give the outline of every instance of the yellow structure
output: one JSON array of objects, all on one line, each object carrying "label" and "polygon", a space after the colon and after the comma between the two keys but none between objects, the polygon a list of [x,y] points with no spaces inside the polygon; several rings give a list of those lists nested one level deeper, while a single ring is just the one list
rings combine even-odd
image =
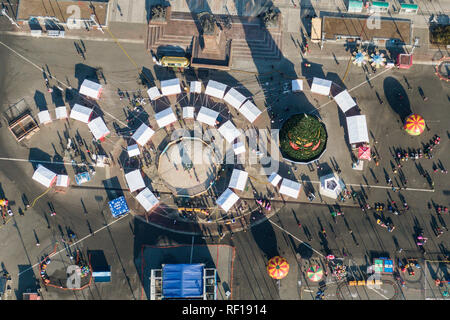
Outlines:
[{"label": "yellow structure", "polygon": [[163,66],[168,67],[173,67],[184,68],[188,67],[190,62],[189,61],[186,57],[180,57],[168,56],[164,56],[161,60],[162,67]]}]

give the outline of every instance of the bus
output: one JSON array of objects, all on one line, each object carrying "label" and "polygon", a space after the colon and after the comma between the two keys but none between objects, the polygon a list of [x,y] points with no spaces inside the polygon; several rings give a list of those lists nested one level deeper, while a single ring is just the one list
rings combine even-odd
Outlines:
[{"label": "bus", "polygon": [[189,67],[190,61],[185,57],[165,56],[161,58],[160,62],[162,66],[166,67],[170,67],[185,68]]}]

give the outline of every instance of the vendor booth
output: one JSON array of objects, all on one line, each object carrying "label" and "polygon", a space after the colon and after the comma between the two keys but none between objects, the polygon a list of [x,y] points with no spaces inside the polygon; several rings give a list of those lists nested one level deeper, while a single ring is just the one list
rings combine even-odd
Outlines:
[{"label": "vendor booth", "polygon": [[205,94],[219,99],[223,99],[225,91],[227,87],[225,84],[213,80],[209,80],[207,86],[205,90]]},{"label": "vendor booth", "polygon": [[156,206],[158,205],[159,201],[155,195],[150,191],[148,187],[147,187],[141,191],[136,197],[137,200],[141,205],[147,212],[151,210]]},{"label": "vendor booth", "polygon": [[65,106],[62,106],[55,108],[56,119],[60,120],[67,119],[68,117],[67,108]]},{"label": "vendor booth", "polygon": [[197,121],[204,123],[210,126],[215,126],[217,117],[218,117],[219,113],[211,109],[205,107],[201,107],[200,110],[197,115]]},{"label": "vendor booth", "polygon": [[162,264],[162,299],[203,299],[204,293],[204,264]]},{"label": "vendor booth", "polygon": [[87,182],[91,180],[91,176],[90,176],[89,172],[86,171],[75,175],[75,183],[76,181],[77,185],[80,185]]},{"label": "vendor booth", "polygon": [[133,192],[140,189],[145,188],[145,183],[142,177],[141,171],[138,169],[135,170],[130,172],[124,175],[128,186],[130,190],[130,192]]},{"label": "vendor booth", "polygon": [[102,91],[102,86],[99,84],[95,82],[85,79],[81,85],[79,92],[79,93],[94,99],[99,99]]},{"label": "vendor booth", "polygon": [[40,124],[44,124],[44,125],[52,122],[52,120],[50,114],[48,110],[43,110],[45,111],[42,111],[37,114],[39,121]]},{"label": "vendor booth", "polygon": [[349,142],[352,146],[352,148],[356,148],[356,144],[363,143],[369,143],[368,128],[367,130],[366,115],[358,115],[356,116],[346,117],[347,122],[347,126],[349,138]]},{"label": "vendor booth", "polygon": [[140,155],[140,151],[138,145],[136,144],[131,145],[127,146],[127,151],[128,155],[130,158],[135,156],[139,156]]},{"label": "vendor booth", "polygon": [[216,203],[226,212],[228,212],[233,205],[239,200],[239,197],[230,189],[228,188],[217,198]]},{"label": "vendor booth", "polygon": [[98,141],[104,141],[106,137],[110,134],[110,132],[106,125],[101,117],[99,117],[94,119],[88,123],[88,126],[95,139]]},{"label": "vendor booth", "polygon": [[162,96],[159,90],[156,86],[154,86],[147,90],[147,93],[150,99],[151,100],[153,101],[158,99]]},{"label": "vendor booth", "polygon": [[247,98],[235,89],[233,88],[231,88],[224,97],[224,100],[233,107],[238,110],[245,101]]},{"label": "vendor booth", "polygon": [[243,191],[246,185],[248,177],[248,173],[245,171],[240,170],[236,169],[233,169],[228,188]]},{"label": "vendor booth", "polygon": [[312,93],[316,93],[322,95],[329,96],[330,94],[331,87],[332,83],[332,81],[315,77],[314,76],[311,88],[311,91]]},{"label": "vendor booth", "polygon": [[173,123],[177,121],[177,119],[171,107],[168,108],[155,114],[155,119],[159,127],[162,128]]},{"label": "vendor booth", "polygon": [[113,217],[116,218],[125,214],[129,212],[129,208],[126,201],[124,196],[122,196],[108,202],[109,207],[111,211]]},{"label": "vendor booth", "polygon": [[296,79],[292,80],[292,92],[299,92],[303,91],[303,79]]},{"label": "vendor booth", "polygon": [[181,92],[180,82],[178,78],[175,78],[173,79],[161,81],[161,89],[162,95],[167,96],[178,94],[182,93]]},{"label": "vendor booth", "polygon": [[339,107],[344,113],[356,106],[356,103],[350,95],[346,89],[335,96],[334,97],[335,102],[336,102]]},{"label": "vendor booth", "polygon": [[190,84],[190,92],[192,93],[196,93],[200,94],[202,89],[202,85],[200,81],[191,81]]},{"label": "vendor booth", "polygon": [[282,178],[280,175],[275,172],[273,172],[269,177],[268,179],[269,183],[270,183],[275,187],[277,187]]},{"label": "vendor booth", "polygon": [[232,143],[235,139],[241,135],[241,133],[234,125],[231,121],[232,120],[229,120],[223,124],[218,130],[219,132],[224,138],[228,143]]},{"label": "vendor booth", "polygon": [[39,164],[32,177],[32,179],[40,183],[46,187],[48,188],[52,186],[55,182],[57,178],[57,174],[48,169],[40,164]]},{"label": "vendor booth", "polygon": [[136,131],[132,136],[132,140],[133,138],[139,145],[144,146],[146,145],[155,132],[155,131],[143,123]]},{"label": "vendor booth", "polygon": [[337,199],[338,195],[342,192],[344,185],[341,179],[334,173],[331,173],[320,177],[320,184],[319,193],[324,196],[334,199]]},{"label": "vendor booth", "polygon": [[70,180],[68,175],[57,175],[56,185],[54,186],[62,188],[67,188],[69,185]]},{"label": "vendor booth", "polygon": [[262,112],[261,112],[254,103],[249,100],[247,100],[241,107],[239,110],[240,113],[251,123],[253,123],[258,117]]},{"label": "vendor booth", "polygon": [[283,179],[279,191],[280,193],[296,199],[298,198],[301,187],[301,184],[297,182],[284,178]]},{"label": "vendor booth", "polygon": [[195,111],[195,107],[183,107],[183,119],[194,119],[195,115],[194,113]]},{"label": "vendor booth", "polygon": [[93,110],[84,106],[77,104],[75,104],[72,109],[70,114],[70,118],[76,120],[80,121],[87,124],[90,120],[93,113]]}]

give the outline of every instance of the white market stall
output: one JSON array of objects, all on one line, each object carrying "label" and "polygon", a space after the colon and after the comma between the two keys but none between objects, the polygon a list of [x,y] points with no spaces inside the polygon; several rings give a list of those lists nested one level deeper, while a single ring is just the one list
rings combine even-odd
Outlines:
[{"label": "white market stall", "polygon": [[181,92],[180,82],[178,78],[175,78],[173,79],[161,81],[161,89],[162,95],[167,96],[171,95],[180,94]]},{"label": "white market stall", "polygon": [[231,144],[235,139],[241,135],[241,133],[234,125],[231,121],[232,120],[229,120],[226,122],[221,126],[220,126],[218,130],[220,134],[224,137],[227,142]]},{"label": "white market stall", "polygon": [[101,117],[99,117],[94,119],[88,123],[88,126],[95,139],[98,141],[104,141],[106,136],[107,136],[111,133],[110,132],[106,125]]},{"label": "white market stall", "polygon": [[133,138],[139,145],[143,146],[148,142],[155,132],[154,130],[153,130],[145,124],[143,123],[136,131],[132,136],[132,140]]},{"label": "white market stall", "polygon": [[76,120],[80,121],[87,124],[89,122],[93,112],[93,110],[84,106],[77,104],[75,104],[72,109],[70,114],[70,118]]},{"label": "white market stall", "polygon": [[205,90],[205,94],[219,99],[223,99],[225,91],[227,86],[224,84],[213,80],[209,80],[207,86]]},{"label": "white market stall", "polygon": [[162,96],[159,90],[156,86],[154,86],[147,90],[147,93],[151,101],[152,99],[152,101],[156,100]]},{"label": "white market stall", "polygon": [[48,188],[52,186],[53,182],[54,184],[57,178],[57,174],[48,169],[40,164],[39,164],[32,177],[32,179],[40,183],[46,187]]},{"label": "white market stall", "polygon": [[137,201],[142,205],[147,212],[154,208],[154,207],[158,205],[159,201],[153,193],[147,187],[141,191],[136,197]]},{"label": "white market stall", "polygon": [[194,113],[195,111],[195,107],[183,107],[183,119],[194,119],[195,117]]},{"label": "white market stall", "polygon": [[202,85],[200,81],[191,81],[190,84],[190,92],[192,93],[196,93],[200,94],[202,89]]},{"label": "white market stall", "polygon": [[239,200],[239,197],[230,189],[228,188],[217,198],[216,203],[226,212],[228,212],[233,205]]},{"label": "white market stall", "polygon": [[245,101],[247,98],[235,89],[233,88],[231,88],[226,94],[224,97],[224,100],[233,107],[238,110]]},{"label": "white market stall", "polygon": [[94,99],[99,99],[102,91],[102,86],[99,84],[95,82],[85,79],[81,85],[79,92],[84,95]]},{"label": "white market stall", "polygon": [[145,184],[141,173],[139,169],[130,172],[124,175],[128,186],[130,190],[130,192],[133,192],[140,189],[145,188]]},{"label": "white market stall", "polygon": [[280,188],[279,192],[290,197],[297,199],[301,188],[301,184],[297,182],[284,178],[283,179]]},{"label": "white market stall", "polygon": [[67,108],[64,106],[59,107],[55,108],[56,119],[60,120],[67,119],[68,117]]},{"label": "white market stall", "polygon": [[237,169],[233,169],[228,188],[234,189],[238,190],[243,191],[246,185],[248,177],[248,172]]},{"label": "white market stall", "polygon": [[127,151],[128,155],[130,158],[136,156],[140,155],[140,151],[138,145],[136,144],[131,145],[127,146]]},{"label": "white market stall", "polygon": [[251,123],[253,123],[256,119],[262,112],[257,108],[255,104],[254,104],[249,100],[247,100],[241,107],[239,110],[239,112],[243,114],[246,119]]},{"label": "white market stall", "polygon": [[295,79],[293,80],[292,81],[292,92],[298,92],[303,91],[303,80],[301,79]]},{"label": "white market stall", "polygon": [[311,88],[311,92],[323,95],[328,96],[330,95],[331,85],[332,85],[332,81],[315,77],[314,76]]},{"label": "white market stall", "polygon": [[159,127],[162,128],[172,123],[177,121],[177,119],[171,107],[168,108],[155,114],[155,119]]},{"label": "white market stall", "polygon": [[368,130],[367,127],[366,116],[364,115],[358,115],[356,116],[347,117],[346,116],[349,139],[349,143],[351,144],[355,144],[365,142],[369,142]]},{"label": "white market stall", "polygon": [[47,124],[52,122],[52,120],[50,114],[48,110],[43,110],[45,111],[42,111],[37,114],[40,124]]},{"label": "white market stall", "polygon": [[245,146],[243,142],[237,142],[237,143],[232,145],[233,151],[236,154],[234,155],[238,155],[246,152]]},{"label": "white market stall", "polygon": [[60,187],[67,188],[69,185],[69,176],[67,175],[57,175],[56,183],[56,187]]},{"label": "white market stall", "polygon": [[197,115],[197,121],[204,123],[211,126],[215,126],[217,117],[218,117],[219,113],[213,110],[202,106],[199,111]]},{"label": "white market stall", "polygon": [[273,172],[269,177],[268,179],[269,183],[271,183],[275,188],[278,185],[282,178],[280,175],[275,172]]},{"label": "white market stall", "polygon": [[345,90],[334,96],[335,103],[336,102],[339,107],[344,113],[355,106],[356,106],[356,103],[350,95],[347,90]]},{"label": "white market stall", "polygon": [[333,173],[331,173],[320,177],[320,184],[319,193],[324,196],[329,197],[333,199],[337,199],[338,196],[341,192],[344,185],[342,181]]}]

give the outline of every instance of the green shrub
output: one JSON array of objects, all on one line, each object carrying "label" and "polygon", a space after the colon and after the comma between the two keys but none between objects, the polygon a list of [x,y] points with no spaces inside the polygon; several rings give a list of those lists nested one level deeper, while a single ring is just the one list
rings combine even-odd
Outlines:
[{"label": "green shrub", "polygon": [[450,45],[450,25],[446,25],[448,26],[437,26],[433,28],[430,32],[430,42],[435,44]]}]

